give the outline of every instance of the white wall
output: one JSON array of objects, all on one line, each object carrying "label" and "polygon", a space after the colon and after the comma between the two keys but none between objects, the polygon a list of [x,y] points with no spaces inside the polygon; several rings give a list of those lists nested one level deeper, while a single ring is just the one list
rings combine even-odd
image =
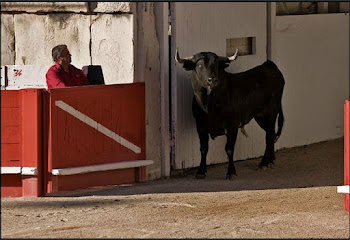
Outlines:
[{"label": "white wall", "polygon": [[[267,58],[266,54],[267,36],[267,16],[266,3],[227,3],[189,3],[175,3],[175,20],[172,33],[174,36],[175,44],[179,49],[181,57],[187,57],[202,51],[211,51],[222,56],[226,56],[226,39],[235,38],[252,37],[256,37],[256,50],[255,54],[240,57],[226,69],[230,72],[237,72],[244,71],[263,63]],[[185,71],[181,64],[176,64],[176,69],[174,72],[172,81],[173,99],[173,118],[175,137],[175,169],[189,168],[198,166],[200,162],[200,151],[199,140],[195,125],[195,121],[192,115],[192,103],[193,91],[191,85],[191,73]],[[265,149],[265,138],[263,130],[253,121],[246,128],[250,137],[246,138],[239,133],[235,150],[235,160],[246,159],[262,155]],[[209,150],[207,160],[207,164],[227,162],[227,156],[225,151],[226,137],[222,136],[213,140],[209,139]]]},{"label": "white wall", "polygon": [[[225,55],[225,37],[240,37],[257,36],[257,55],[240,57],[227,70],[231,72],[243,71],[262,63],[266,58],[265,52],[276,63],[284,75],[286,83],[283,99],[283,106],[285,117],[285,123],[281,138],[276,145],[276,149],[303,145],[343,137],[343,103],[348,98],[349,84],[349,14],[322,14],[291,16],[273,16],[269,19],[265,13],[276,10],[276,4],[268,9],[264,3],[176,3],[177,7],[175,11],[176,21],[176,44],[179,48],[181,57],[189,56],[200,51],[212,51],[221,55]],[[198,166],[200,161],[199,144],[191,109],[192,92],[189,73],[184,72],[181,66],[176,65],[176,77],[171,81],[177,81],[172,87],[177,87],[177,101],[174,105],[176,140],[176,163],[175,168],[179,169]],[[258,157],[263,155],[265,146],[264,132],[257,125],[253,119],[246,127],[249,135],[247,140],[239,134],[236,146],[235,155],[236,160]],[[224,146],[226,141],[224,137],[219,137],[214,141],[210,140],[209,146],[208,163],[227,162]],[[255,12],[251,17],[251,11]]]},{"label": "white wall", "polygon": [[274,38],[272,49],[272,59],[278,65],[284,76],[286,83],[283,98],[283,106],[285,117],[285,126],[281,137],[277,144],[277,148],[298,146],[338,138],[343,136],[343,104],[348,97],[349,87],[349,14],[319,14],[317,15],[279,16],[275,18]]}]

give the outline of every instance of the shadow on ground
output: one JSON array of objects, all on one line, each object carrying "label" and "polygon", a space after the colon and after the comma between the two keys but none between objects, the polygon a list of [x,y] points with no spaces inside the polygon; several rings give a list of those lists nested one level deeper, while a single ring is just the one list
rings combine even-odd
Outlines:
[{"label": "shadow on ground", "polygon": [[261,158],[235,162],[237,172],[238,176],[229,181],[225,179],[227,168],[227,164],[221,164],[208,167],[207,177],[204,179],[195,179],[195,169],[187,171],[184,175],[171,178],[139,183],[88,189],[79,191],[58,193],[49,196],[63,196],[67,197],[88,196],[116,196],[142,194],[169,193],[213,192],[275,189],[299,188],[343,185],[343,138],[289,149],[283,149],[276,152],[276,162],[274,166],[265,170],[257,170],[258,163],[260,162]]}]

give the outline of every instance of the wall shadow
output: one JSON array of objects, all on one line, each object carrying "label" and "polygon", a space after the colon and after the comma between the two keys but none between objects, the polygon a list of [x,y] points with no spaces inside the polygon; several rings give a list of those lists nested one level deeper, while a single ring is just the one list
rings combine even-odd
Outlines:
[{"label": "wall shadow", "polygon": [[63,196],[67,197],[88,196],[120,196],[142,194],[173,193],[217,192],[255,190],[278,189],[301,188],[343,185],[344,174],[343,165],[343,138],[319,143],[287,149],[283,149],[276,152],[276,165],[265,170],[256,170],[261,158],[235,162],[235,164],[238,176],[229,181],[225,179],[227,168],[227,163],[209,166],[206,179],[195,179],[195,169],[188,170],[185,174],[165,179],[150,181],[143,183],[123,184],[125,185],[94,188],[90,189],[52,194],[49,196]]}]

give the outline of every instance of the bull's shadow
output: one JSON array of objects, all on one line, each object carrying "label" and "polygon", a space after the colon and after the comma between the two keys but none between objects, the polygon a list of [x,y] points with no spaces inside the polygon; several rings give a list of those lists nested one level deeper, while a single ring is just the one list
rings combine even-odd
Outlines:
[{"label": "bull's shadow", "polygon": [[265,170],[256,170],[261,159],[259,158],[236,162],[238,176],[231,180],[226,180],[227,163],[210,166],[208,168],[208,173],[206,179],[195,179],[196,169],[187,170],[184,174],[171,177],[170,179],[164,179],[139,183],[129,184],[91,189],[57,194],[59,196],[87,196],[91,195],[104,196],[115,196],[145,194],[170,193],[218,192],[229,191],[260,190],[314,187],[343,185],[343,138],[335,140],[287,149],[283,149],[276,152],[276,162],[274,166]]}]

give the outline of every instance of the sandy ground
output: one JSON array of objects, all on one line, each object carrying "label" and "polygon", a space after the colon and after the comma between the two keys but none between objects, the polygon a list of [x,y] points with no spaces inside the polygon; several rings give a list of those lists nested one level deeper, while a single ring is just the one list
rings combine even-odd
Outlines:
[{"label": "sandy ground", "polygon": [[63,193],[59,195],[40,198],[32,198],[2,199],[1,212],[1,237],[6,238],[349,238],[349,216],[344,210],[343,195],[336,192],[336,186],[343,185],[343,139],[330,141],[296,148],[277,151],[275,167],[264,170],[256,171],[260,159],[237,162],[236,167],[239,176],[230,181],[224,179],[228,164],[209,166],[207,179],[194,179],[194,170],[188,171],[185,175],[172,178],[129,185],[115,186]]}]

